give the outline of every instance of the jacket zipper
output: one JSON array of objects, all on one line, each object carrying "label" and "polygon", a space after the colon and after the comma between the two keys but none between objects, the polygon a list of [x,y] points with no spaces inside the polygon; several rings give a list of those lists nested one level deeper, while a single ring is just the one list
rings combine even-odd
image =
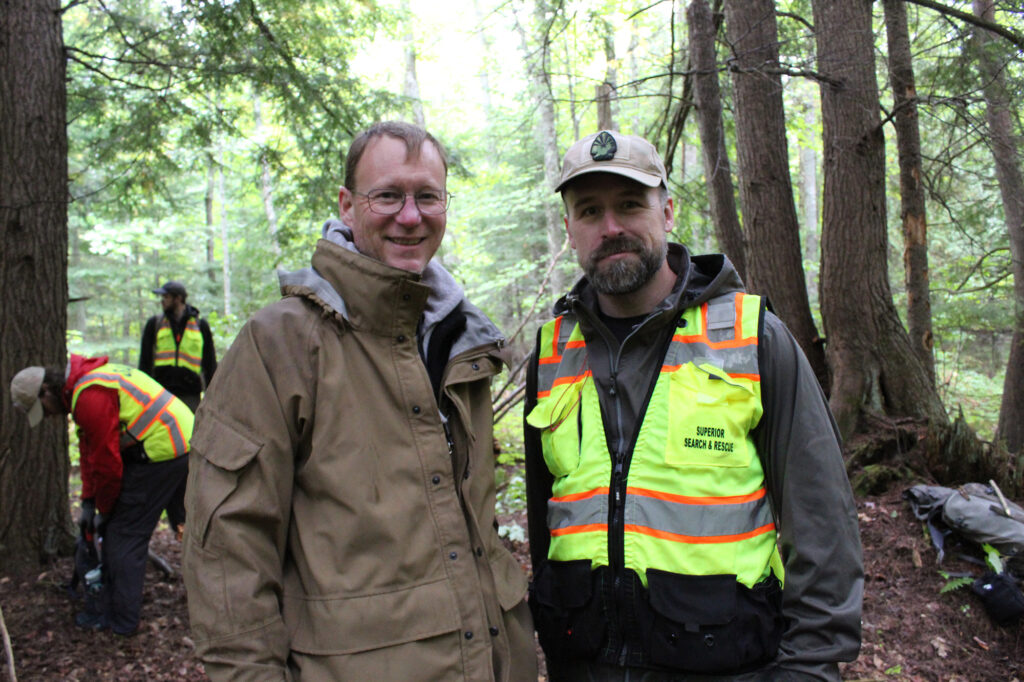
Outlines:
[{"label": "jacket zipper", "polygon": [[[618,435],[615,452],[612,458],[612,474],[609,489],[610,498],[608,541],[609,561],[613,574],[613,598],[618,623],[622,625],[628,619],[635,622],[635,614],[628,613],[632,608],[631,599],[623,593],[625,573],[624,544],[624,512],[627,482],[633,451],[657,381],[660,376],[661,367],[675,328],[675,324],[669,324],[657,356],[657,364],[652,369],[646,394],[635,421],[632,435],[627,447],[623,448],[623,425],[621,417],[621,406],[618,388],[618,369],[623,348],[635,331],[626,337],[620,345],[615,357],[611,373],[611,383],[610,392],[614,400]],[[627,637],[632,633],[624,631],[620,633],[621,640],[617,659],[619,665],[628,665],[630,653]]]}]

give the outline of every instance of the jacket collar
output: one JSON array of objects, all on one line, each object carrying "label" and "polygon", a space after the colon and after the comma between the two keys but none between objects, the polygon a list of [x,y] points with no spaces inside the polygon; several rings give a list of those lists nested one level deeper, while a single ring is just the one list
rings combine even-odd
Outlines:
[{"label": "jacket collar", "polygon": [[[338,240],[332,236],[318,241],[312,260],[312,267],[292,272],[279,271],[282,295],[296,295],[308,298],[324,309],[325,313],[354,328],[380,335],[395,336],[401,335],[422,339],[424,349],[436,324],[455,309],[460,308],[467,318],[467,329],[452,347],[451,358],[469,349],[489,345],[502,349],[505,341],[501,333],[485,314],[466,300],[454,278],[438,263],[431,261],[422,275],[394,268],[359,253],[349,239]],[[328,221],[324,234],[336,221]]]}]

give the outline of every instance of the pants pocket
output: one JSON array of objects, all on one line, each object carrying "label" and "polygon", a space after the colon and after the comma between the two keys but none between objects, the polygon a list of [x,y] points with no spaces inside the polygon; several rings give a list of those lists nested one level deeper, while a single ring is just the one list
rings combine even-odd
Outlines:
[{"label": "pants pocket", "polygon": [[596,656],[605,642],[607,629],[601,609],[600,587],[601,571],[592,571],[590,559],[567,561],[547,561],[541,564],[530,588],[530,605],[541,645],[547,655],[561,659],[570,658],[590,658]]},{"label": "pants pocket", "polygon": [[684,671],[703,673],[731,673],[748,671],[762,666],[775,658],[783,630],[781,614],[781,586],[773,576],[751,589],[739,583],[733,575],[694,576],[649,569],[646,600],[641,600],[641,627],[646,629],[644,639],[650,661],[656,665]]}]

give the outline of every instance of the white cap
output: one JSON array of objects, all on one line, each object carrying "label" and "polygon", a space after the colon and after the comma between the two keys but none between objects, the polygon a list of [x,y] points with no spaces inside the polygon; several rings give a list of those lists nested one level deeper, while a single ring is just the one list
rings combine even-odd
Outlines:
[{"label": "white cap", "polygon": [[11,384],[11,393],[15,406],[26,412],[30,427],[36,427],[44,416],[43,407],[39,397],[45,373],[44,368],[33,366],[21,370],[13,378]]}]

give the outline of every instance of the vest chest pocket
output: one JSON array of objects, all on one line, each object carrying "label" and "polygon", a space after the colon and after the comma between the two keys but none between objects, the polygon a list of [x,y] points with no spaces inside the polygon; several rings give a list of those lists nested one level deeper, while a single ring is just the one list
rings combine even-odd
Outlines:
[{"label": "vest chest pocket", "polygon": [[747,438],[748,432],[757,424],[762,412],[759,393],[749,378],[734,378],[723,370],[708,363],[699,364],[689,363],[670,374],[668,406],[668,437],[666,441],[665,464],[675,467],[747,467],[754,453]]},{"label": "vest chest pocket", "polygon": [[580,461],[580,407],[582,399],[582,384],[574,383],[559,389],[552,390],[551,394],[539,401],[527,418],[527,423],[540,431],[543,455],[549,471],[557,478],[573,473],[578,469]]}]

